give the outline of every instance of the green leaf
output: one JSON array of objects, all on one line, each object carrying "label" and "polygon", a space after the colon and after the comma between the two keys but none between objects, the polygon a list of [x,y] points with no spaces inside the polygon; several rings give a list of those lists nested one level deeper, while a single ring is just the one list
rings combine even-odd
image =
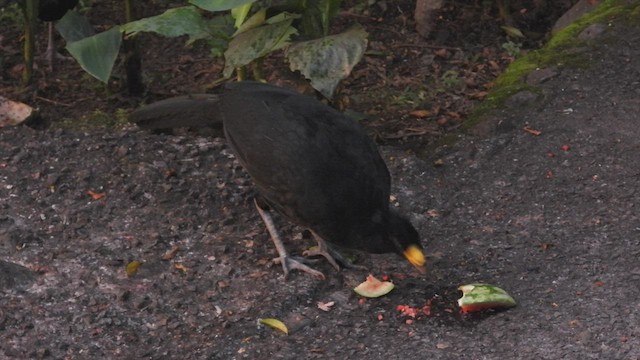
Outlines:
[{"label": "green leaf", "polygon": [[341,0],[320,0],[318,6],[321,11],[321,19],[323,31],[323,35],[327,36],[329,32],[330,21],[337,13],[341,4]]},{"label": "green leaf", "polygon": [[340,6],[341,0],[317,0],[315,1],[310,1],[306,3],[303,10],[304,12],[300,25],[305,35],[313,37],[327,36],[329,33],[330,23],[331,19],[335,16]]},{"label": "green leaf", "polygon": [[67,43],[75,42],[87,37],[94,35],[95,31],[87,18],[73,10],[68,12],[56,23],[55,27],[57,30]]},{"label": "green leaf", "polygon": [[343,33],[305,42],[296,43],[289,48],[286,55],[292,71],[299,71],[310,81],[312,86],[326,97],[331,98],[339,82],[350,74],[353,68],[361,59],[367,47],[367,32],[362,28],[358,26]]},{"label": "green leaf", "polygon": [[253,61],[266,55],[273,51],[283,48],[289,44],[289,39],[292,35],[297,33],[296,29],[291,26],[292,20],[289,20],[270,25],[267,25],[252,29],[233,38],[224,54],[225,58],[225,66],[223,74],[226,78],[230,77],[235,69],[249,64]]},{"label": "green leaf", "polygon": [[214,12],[219,11],[224,11],[239,7],[247,4],[251,4],[258,0],[189,0],[189,4],[190,3],[196,6],[205,10]]},{"label": "green leaf", "polygon": [[107,83],[120,48],[122,37],[119,26],[115,26],[109,30],[81,40],[67,44],[66,48],[69,52],[85,71],[102,82]]},{"label": "green leaf", "polygon": [[154,32],[167,37],[176,37],[186,35],[189,37],[187,44],[191,44],[197,40],[206,39],[211,36],[209,27],[206,20],[202,16],[200,12],[196,7],[190,6],[176,8],[170,9],[159,15],[134,21],[120,26],[128,36],[132,36],[139,32]]},{"label": "green leaf", "polygon": [[266,9],[262,9],[253,15],[245,22],[241,23],[241,26],[236,26],[237,30],[234,35],[235,36],[246,31],[264,24],[266,17]]},{"label": "green leaf", "polygon": [[246,4],[241,6],[231,9],[231,14],[234,19],[235,19],[235,27],[238,28],[243,24],[250,10],[251,10],[252,4]]},{"label": "green leaf", "polygon": [[275,24],[279,22],[286,21],[294,19],[298,19],[301,18],[301,15],[295,13],[283,12],[268,18],[266,21],[267,24]]}]

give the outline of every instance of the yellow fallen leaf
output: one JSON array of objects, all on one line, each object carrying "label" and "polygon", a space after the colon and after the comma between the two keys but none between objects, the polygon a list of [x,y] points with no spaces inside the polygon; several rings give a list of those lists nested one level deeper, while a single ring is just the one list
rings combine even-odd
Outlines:
[{"label": "yellow fallen leaf", "polygon": [[126,268],[126,272],[128,276],[132,276],[136,274],[138,270],[138,268],[143,264],[139,261],[135,260],[127,264]]},{"label": "yellow fallen leaf", "polygon": [[501,26],[502,29],[508,36],[516,38],[523,38],[525,37],[523,33],[517,28],[509,26]]},{"label": "yellow fallen leaf", "polygon": [[275,329],[279,330],[284,333],[288,335],[288,329],[285,324],[281,321],[277,319],[273,318],[260,318],[262,319],[258,319],[258,323],[261,324],[266,325]]}]

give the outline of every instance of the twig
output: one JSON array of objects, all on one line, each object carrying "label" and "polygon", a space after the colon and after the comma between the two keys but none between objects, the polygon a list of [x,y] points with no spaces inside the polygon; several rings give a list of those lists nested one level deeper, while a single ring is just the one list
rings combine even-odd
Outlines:
[{"label": "twig", "polygon": [[51,103],[55,105],[65,106],[66,107],[70,107],[74,105],[72,104],[62,103],[57,101],[45,98],[40,96],[36,96],[36,100],[37,99],[50,103]]}]

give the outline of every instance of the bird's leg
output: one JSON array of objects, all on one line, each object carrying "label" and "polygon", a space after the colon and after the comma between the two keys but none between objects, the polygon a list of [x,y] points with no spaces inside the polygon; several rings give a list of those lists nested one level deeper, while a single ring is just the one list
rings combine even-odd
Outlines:
[{"label": "bird's leg", "polygon": [[316,270],[289,256],[277,231],[271,215],[268,210],[265,210],[261,208],[256,199],[253,199],[258,212],[263,220],[273,242],[279,255],[278,261],[281,263],[286,278],[287,278],[290,270],[295,269],[306,272],[319,279],[325,279],[324,274]]},{"label": "bird's leg", "polygon": [[312,250],[307,250],[303,252],[303,255],[308,257],[313,256],[321,256],[325,257],[330,264],[339,271],[341,269],[340,265],[346,268],[357,269],[362,270],[366,270],[366,267],[354,264],[350,261],[342,256],[339,252],[330,247],[325,240],[315,233],[316,232],[311,231],[314,237],[318,244],[317,248]]},{"label": "bird's leg", "polygon": [[70,60],[70,58],[58,53],[55,47],[54,36],[54,26],[53,22],[48,22],[48,35],[47,48],[45,52],[42,56],[47,62],[50,71],[52,72],[54,69],[54,63],[56,59],[65,60]]}]

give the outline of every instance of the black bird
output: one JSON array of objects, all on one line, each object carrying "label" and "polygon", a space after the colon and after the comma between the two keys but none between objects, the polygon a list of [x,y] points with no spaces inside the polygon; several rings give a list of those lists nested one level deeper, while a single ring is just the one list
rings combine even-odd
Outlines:
[{"label": "black bird", "polygon": [[[48,61],[51,70],[53,67],[53,60],[55,53],[53,34],[53,22],[62,18],[68,11],[72,9],[78,4],[79,0],[40,0],[38,3],[38,18],[43,21],[48,22],[48,42],[47,49],[45,53],[45,57]],[[22,9],[26,19],[33,18],[33,17],[26,14],[28,8],[26,2],[31,0],[18,0],[18,3]]]},{"label": "black bird", "polygon": [[77,6],[79,0],[39,0],[39,9],[38,18],[43,21],[48,22],[48,43],[45,55],[48,61],[50,70],[53,70],[53,62],[56,52],[54,47],[53,30],[53,22],[60,19],[70,10]]},{"label": "black bird", "polygon": [[[353,266],[329,246],[333,245],[375,253],[398,253],[419,269],[423,268],[425,261],[418,233],[408,220],[389,207],[390,174],[376,147],[359,125],[336,110],[314,99],[280,87],[256,82],[229,83],[222,95],[186,97],[168,100],[139,109],[129,118],[143,128],[164,129],[175,127],[216,127],[222,122],[228,143],[256,185],[259,195],[255,203],[276,247],[286,277],[291,269],[301,270],[323,279],[322,273],[307,266],[303,260],[289,256],[275,228],[269,210],[274,209],[294,223],[310,230],[318,243],[317,250],[304,252],[306,256],[323,255],[337,270],[342,266]],[[160,115],[169,103],[174,108],[178,101],[180,109],[194,108],[183,117],[175,111],[170,111],[174,116]]]}]

